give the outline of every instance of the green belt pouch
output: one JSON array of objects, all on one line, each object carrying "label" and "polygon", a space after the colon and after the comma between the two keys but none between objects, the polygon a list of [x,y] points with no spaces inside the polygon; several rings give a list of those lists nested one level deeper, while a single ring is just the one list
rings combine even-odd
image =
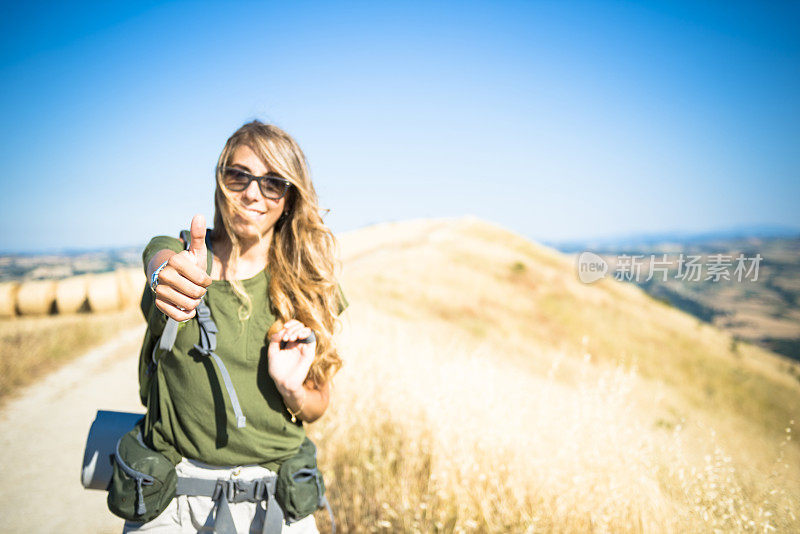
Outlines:
[{"label": "green belt pouch", "polygon": [[163,455],[147,447],[143,441],[139,425],[124,435],[117,444],[113,460],[113,474],[109,485],[107,502],[109,510],[116,515],[127,520],[137,522],[147,522],[160,515],[176,495],[177,475],[174,464]]},{"label": "green belt pouch", "polygon": [[325,487],[321,473],[317,470],[316,453],[316,448],[312,441],[306,437],[296,455],[284,461],[278,471],[276,485],[276,499],[283,510],[286,523],[290,524],[307,516],[323,506],[329,507],[325,496]]}]

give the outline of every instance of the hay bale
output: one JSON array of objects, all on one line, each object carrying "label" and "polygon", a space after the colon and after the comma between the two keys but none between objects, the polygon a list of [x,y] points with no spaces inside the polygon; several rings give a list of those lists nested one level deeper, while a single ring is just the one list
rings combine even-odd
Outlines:
[{"label": "hay bale", "polygon": [[24,281],[19,288],[17,295],[17,310],[22,315],[36,315],[49,314],[55,312],[56,288],[56,281],[51,280]]},{"label": "hay bale", "polygon": [[117,270],[116,272],[123,306],[129,306],[138,304],[140,300],[145,283],[145,276],[141,269],[131,268]]},{"label": "hay bale", "polygon": [[121,309],[122,299],[117,281],[116,273],[110,272],[90,276],[87,283],[87,296],[89,308],[92,312],[104,312]]},{"label": "hay bale", "polygon": [[129,279],[133,286],[135,290],[137,297],[137,302],[140,298],[142,293],[148,284],[145,274],[141,268],[135,268],[127,270]]},{"label": "hay bale", "polygon": [[87,283],[88,281],[86,276],[77,276],[60,280],[57,284],[56,289],[56,308],[59,314],[71,313],[75,313],[79,311],[86,305],[87,295]]},{"label": "hay bale", "polygon": [[16,313],[16,300],[18,291],[20,284],[19,282],[6,282],[4,283],[0,283],[0,317],[13,317]]}]

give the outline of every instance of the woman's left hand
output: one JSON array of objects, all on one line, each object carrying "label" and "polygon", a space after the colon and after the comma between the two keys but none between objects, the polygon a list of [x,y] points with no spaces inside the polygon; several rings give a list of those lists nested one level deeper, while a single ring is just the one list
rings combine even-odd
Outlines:
[{"label": "woman's left hand", "polygon": [[[276,333],[271,336],[268,348],[268,371],[282,395],[296,397],[302,396],[303,384],[307,377],[310,368],[314,360],[316,349],[316,342],[308,343],[303,343],[299,341],[306,338],[313,332],[301,322],[293,319],[289,321]],[[285,348],[281,349],[281,342],[286,342]]]}]

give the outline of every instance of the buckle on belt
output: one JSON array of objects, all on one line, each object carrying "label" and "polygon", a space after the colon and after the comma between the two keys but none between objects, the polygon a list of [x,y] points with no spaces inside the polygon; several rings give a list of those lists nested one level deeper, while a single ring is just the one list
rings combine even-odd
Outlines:
[{"label": "buckle on belt", "polygon": [[241,489],[237,483],[241,481],[234,480],[218,479],[212,495],[212,500],[216,501],[223,495],[228,502],[233,502],[237,494]]}]

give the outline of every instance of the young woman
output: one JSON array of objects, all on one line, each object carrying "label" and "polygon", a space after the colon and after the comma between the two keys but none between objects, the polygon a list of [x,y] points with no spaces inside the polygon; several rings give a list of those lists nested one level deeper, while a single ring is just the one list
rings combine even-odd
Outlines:
[{"label": "young woman", "polygon": [[[320,217],[317,199],[302,150],[288,134],[276,127],[253,120],[230,136],[219,158],[216,173],[214,228],[207,232],[202,215],[192,218],[189,243],[173,237],[155,237],[144,250],[144,266],[152,287],[141,303],[148,323],[139,370],[153,375],[151,380],[141,381],[140,395],[147,408],[142,435],[145,444],[173,461],[179,476],[206,479],[251,480],[266,477],[297,452],[306,435],[303,423],[317,420],[329,405],[330,379],[342,363],[331,338],[338,315],[347,305],[334,277],[334,237]],[[220,503],[210,497],[179,495],[160,516],[147,523],[126,523],[125,532],[195,532],[213,527]],[[209,355],[196,349],[201,333],[200,321],[194,319],[203,299],[217,328],[215,352],[224,363],[234,395]],[[261,532],[265,511],[264,503],[246,501],[229,504],[237,532]],[[180,322],[174,346],[169,352],[156,349],[169,317]],[[313,515],[284,527],[283,532],[317,532]]]}]

